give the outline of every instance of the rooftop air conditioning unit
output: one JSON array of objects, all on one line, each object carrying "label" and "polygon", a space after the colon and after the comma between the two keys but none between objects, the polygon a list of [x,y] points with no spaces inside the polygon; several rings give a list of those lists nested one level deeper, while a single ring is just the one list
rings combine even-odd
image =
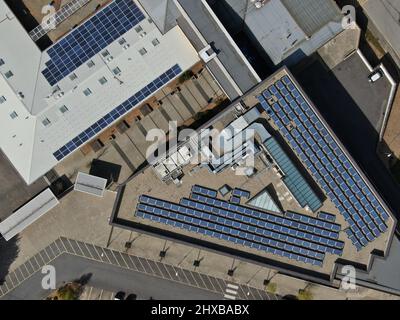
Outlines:
[{"label": "rooftop air conditioning unit", "polygon": [[130,46],[130,43],[129,45],[128,43],[124,45],[123,47],[126,51]]},{"label": "rooftop air conditioning unit", "polygon": [[59,92],[54,93],[54,98],[57,100],[64,96],[64,92],[61,91]]}]

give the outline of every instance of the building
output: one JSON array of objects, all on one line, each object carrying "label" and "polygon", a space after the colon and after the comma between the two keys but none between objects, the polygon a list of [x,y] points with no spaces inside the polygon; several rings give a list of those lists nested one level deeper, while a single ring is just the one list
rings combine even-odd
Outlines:
[{"label": "building", "polygon": [[258,50],[262,56],[267,56],[274,67],[283,64],[290,65],[298,62],[304,57],[308,56],[317,51],[320,47],[343,31],[341,12],[333,0],[305,0],[299,1],[281,0],[248,1],[242,0],[225,0],[221,1],[208,1],[208,2],[231,35],[235,38],[237,34],[244,33]]},{"label": "building", "polygon": [[[385,257],[390,249],[397,221],[390,210],[354,160],[333,132],[287,68],[281,68],[207,123],[204,127],[205,131],[194,134],[168,153],[160,155],[158,160],[122,186],[123,190],[112,219],[113,225],[151,234],[205,248],[271,266],[284,273],[327,284],[341,274],[336,274],[339,265],[350,264],[365,270],[370,270],[374,256]],[[205,132],[210,132],[214,142],[210,145]],[[211,129],[218,129],[220,133],[212,133]],[[249,157],[253,157],[254,162],[248,162]]]},{"label": "building", "polygon": [[398,65],[400,65],[400,45],[398,39],[398,35],[400,31],[400,25],[399,21],[400,17],[400,3],[395,0],[376,1],[370,0],[360,2],[362,8],[369,20],[368,23],[368,28],[375,32],[373,33],[378,36],[378,40],[385,50],[389,52]]},{"label": "building", "polygon": [[0,48],[0,120],[1,133],[0,146],[26,183],[30,184],[50,170],[61,161],[127,114],[148,97],[200,61],[200,56],[177,25],[163,35],[140,5],[130,0],[115,0],[100,10],[86,21],[68,33],[42,53],[4,2],[0,1],[0,33],[2,41]]}]

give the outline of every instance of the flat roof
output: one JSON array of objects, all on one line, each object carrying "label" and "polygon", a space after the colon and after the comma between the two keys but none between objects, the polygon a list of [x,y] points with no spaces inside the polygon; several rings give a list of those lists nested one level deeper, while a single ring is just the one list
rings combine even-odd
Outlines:
[{"label": "flat roof", "polygon": [[[253,177],[239,176],[235,175],[229,168],[216,174],[211,172],[206,167],[193,164],[188,165],[182,168],[182,179],[178,189],[174,183],[164,184],[160,182],[160,178],[150,166],[127,183],[117,212],[118,224],[122,224],[126,227],[153,233],[179,241],[188,241],[193,244],[221,251],[233,255],[265,262],[270,260],[262,260],[262,257],[284,264],[302,268],[305,275],[310,270],[331,276],[336,262],[344,261],[369,268],[374,256],[377,252],[383,255],[387,254],[392,240],[396,220],[372,185],[325,122],[313,105],[309,102],[317,116],[323,123],[333,138],[357,171],[363,181],[383,208],[388,216],[386,220],[387,229],[372,241],[358,251],[344,230],[348,228],[349,224],[342,213],[337,207],[335,198],[330,193],[326,194],[322,207],[318,210],[335,216],[335,222],[341,226],[339,238],[345,245],[341,256],[327,254],[322,267],[305,265],[283,257],[246,248],[246,254],[243,253],[243,247],[238,245],[174,227],[164,225],[160,230],[160,223],[137,217],[134,213],[140,195],[144,194],[156,198],[179,203],[182,198],[189,196],[193,185],[198,185],[217,190],[226,183],[233,188],[239,188],[251,192],[251,198],[255,197],[268,186],[272,185],[285,212],[292,211],[308,216],[315,217],[307,208],[302,208],[284,186],[280,175],[266,163],[260,155],[255,162],[255,173]],[[242,97],[241,102],[248,107],[260,107],[257,97],[285,76],[294,79],[287,69],[283,68],[261,83],[255,88]],[[206,125],[221,130],[230,125],[235,119],[235,113],[237,101]],[[276,127],[265,111],[256,122],[263,123],[273,136],[285,137],[284,132]],[[309,175],[315,179],[313,173],[300,157],[299,160]],[[307,97],[298,84],[293,80],[296,87],[308,101]],[[298,156],[296,152],[289,144],[285,147],[292,150],[291,156]],[[216,195],[219,199],[229,201],[229,196]],[[242,200],[242,205],[246,205],[247,201]]]},{"label": "flat roof", "polygon": [[221,28],[222,25],[218,23],[218,19],[212,15],[213,13],[209,8],[206,1],[200,0],[196,1],[188,0],[175,0],[180,4],[187,15],[206,40],[208,44],[212,44],[214,48],[218,51],[217,57],[221,62],[242,92],[245,93],[259,83],[260,79],[238,48],[236,48],[230,36],[225,30]]},{"label": "flat roof", "polygon": [[48,188],[19,209],[11,216],[5,220],[0,223],[0,232],[3,237],[8,241],[38,219],[43,215],[52,209],[59,204],[58,200],[49,188]]},{"label": "flat roof", "polygon": [[278,65],[293,54],[295,60],[304,55],[310,55],[325,43],[334,37],[343,30],[341,23],[341,14],[337,6],[333,0],[312,0],[292,1],[270,0],[265,2],[261,8],[256,8],[253,2],[247,1],[245,6],[243,1],[239,0],[224,0],[229,9],[236,13],[244,22],[255,39],[270,58],[274,65]]},{"label": "flat roof", "polygon": [[[198,54],[178,25],[163,35],[143,10],[136,4],[145,17],[139,24],[142,30],[137,31],[133,27],[123,34],[124,42],[119,43],[121,36],[85,62],[92,60],[94,65],[90,67],[84,62],[54,85],[50,84],[43,73],[54,59],[55,46],[66,45],[67,37],[73,32],[81,31],[77,27],[44,52],[40,51],[2,0],[0,4],[0,15],[4,18],[0,23],[0,35],[3,40],[0,46],[0,56],[4,62],[0,67],[0,95],[5,98],[0,111],[0,126],[4,132],[0,138],[0,146],[25,181],[30,184],[48,171],[60,161],[54,154],[99,121],[105,117],[117,107],[137,93],[142,92],[129,108],[133,108],[161,88],[159,86],[152,92],[146,88],[174,67],[174,73],[166,80],[171,80],[200,61]],[[100,128],[105,129],[123,116],[113,116],[112,121]],[[106,6],[88,21],[95,19],[109,6]],[[130,3],[130,0],[118,0],[118,3]],[[106,57],[101,54],[105,49],[110,54]],[[13,75],[7,79],[6,75],[10,69]],[[68,58],[63,58],[66,65],[70,63]],[[83,32],[83,37],[91,37]],[[72,52],[69,57],[73,60]],[[73,152],[79,148],[74,147]]]},{"label": "flat roof", "polygon": [[369,0],[361,2],[361,5],[364,11],[375,26],[384,38],[384,42],[388,43],[394,51],[397,56],[396,61],[400,62],[400,44],[398,36],[400,32],[400,25],[398,19],[400,9],[400,5],[399,1],[395,0],[375,1],[377,0]]}]

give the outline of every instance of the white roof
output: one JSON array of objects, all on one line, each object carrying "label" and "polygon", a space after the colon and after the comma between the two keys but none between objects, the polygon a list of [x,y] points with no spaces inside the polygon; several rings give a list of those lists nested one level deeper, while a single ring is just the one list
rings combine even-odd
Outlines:
[{"label": "white roof", "polygon": [[80,172],[79,172],[76,179],[74,187],[74,190],[82,192],[101,197],[103,197],[107,182],[107,179]]},{"label": "white roof", "polygon": [[59,204],[58,200],[50,189],[47,189],[41,193],[15,212],[15,213],[2,222],[0,224],[0,232],[4,238],[4,239],[8,241],[38,219],[43,215],[52,209]]},{"label": "white roof", "polygon": [[[184,72],[200,60],[197,53],[179,27],[175,27],[162,36],[154,23],[147,18],[139,23],[143,30],[141,37],[133,28],[122,36],[130,46],[125,48],[118,43],[118,39],[105,48],[109,51],[113,59],[109,62],[99,53],[91,59],[96,65],[90,69],[85,63],[74,71],[77,77],[74,81],[67,76],[56,84],[60,90],[54,95],[55,87],[50,86],[42,72],[46,67],[45,63],[49,60],[48,49],[42,53],[30,38],[27,33],[5,4],[4,0],[0,1],[0,57],[5,62],[0,67],[0,102],[3,95],[7,100],[0,105],[0,147],[26,182],[30,184],[47,172],[59,162],[52,154],[92,125],[177,63]],[[117,66],[121,71],[117,78],[112,71]],[[85,96],[83,92],[88,87],[93,94]],[[98,80],[104,77],[108,80],[103,86]],[[146,47],[147,53],[142,56],[138,51]],[[14,75],[7,79],[5,75],[10,70]],[[63,105],[69,110],[63,114],[60,110]],[[41,122],[47,118],[51,123],[46,126]],[[151,42],[157,38],[159,43],[156,47]],[[14,112],[18,115],[13,120],[10,115]]]}]

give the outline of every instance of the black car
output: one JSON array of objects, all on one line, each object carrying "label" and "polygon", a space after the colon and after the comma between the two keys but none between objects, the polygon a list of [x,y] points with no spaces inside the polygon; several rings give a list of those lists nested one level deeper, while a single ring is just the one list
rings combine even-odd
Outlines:
[{"label": "black car", "polygon": [[132,293],[128,295],[125,300],[137,300],[137,295]]},{"label": "black car", "polygon": [[114,297],[114,300],[124,300],[124,299],[126,295],[126,293],[122,291],[120,291],[116,293]]}]

